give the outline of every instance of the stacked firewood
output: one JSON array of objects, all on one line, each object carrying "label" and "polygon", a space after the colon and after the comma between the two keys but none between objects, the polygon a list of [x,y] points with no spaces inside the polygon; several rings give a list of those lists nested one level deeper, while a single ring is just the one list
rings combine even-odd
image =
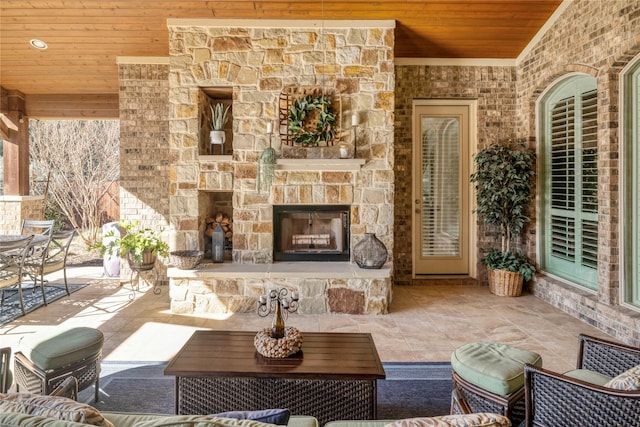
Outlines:
[{"label": "stacked firewood", "polygon": [[232,220],[226,213],[222,212],[218,212],[212,217],[207,217],[205,220],[206,224],[205,235],[208,237],[212,237],[214,228],[216,223],[220,223],[221,227],[225,234],[225,238],[231,243],[233,236],[233,224]]}]

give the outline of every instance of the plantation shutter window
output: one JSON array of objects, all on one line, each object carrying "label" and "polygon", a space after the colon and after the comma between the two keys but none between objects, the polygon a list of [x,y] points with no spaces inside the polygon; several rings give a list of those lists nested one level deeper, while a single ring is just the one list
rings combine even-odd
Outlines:
[{"label": "plantation shutter window", "polygon": [[598,202],[597,185],[598,181],[597,158],[597,95],[595,78],[580,76],[567,79],[551,91],[543,103],[543,159],[541,172],[544,177],[542,189],[543,201],[543,223],[542,269],[590,289],[597,289],[597,263],[598,235],[597,220]]}]

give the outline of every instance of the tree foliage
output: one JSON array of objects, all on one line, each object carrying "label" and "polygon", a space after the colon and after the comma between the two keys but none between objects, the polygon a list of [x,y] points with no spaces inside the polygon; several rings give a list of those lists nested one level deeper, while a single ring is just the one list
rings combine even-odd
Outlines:
[{"label": "tree foliage", "polygon": [[100,201],[107,193],[109,186],[119,179],[119,122],[114,120],[90,120],[86,121],[72,120],[59,121],[43,120],[30,120],[30,140],[31,174],[35,179],[48,182],[47,197],[51,204],[64,215],[71,225],[76,229],[87,246],[91,246],[96,243],[103,220],[104,214],[100,208]]},{"label": "tree foliage", "polygon": [[476,170],[471,176],[471,182],[476,183],[477,212],[485,223],[499,227],[502,240],[502,252],[510,251],[511,239],[519,235],[528,219],[527,212],[528,206],[532,199],[533,194],[535,153],[522,148],[494,144],[477,153],[475,157]]}]

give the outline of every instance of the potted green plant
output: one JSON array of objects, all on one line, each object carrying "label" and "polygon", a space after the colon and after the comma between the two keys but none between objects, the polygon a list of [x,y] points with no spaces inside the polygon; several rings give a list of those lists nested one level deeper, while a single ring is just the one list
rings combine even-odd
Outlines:
[{"label": "potted green plant", "polygon": [[520,235],[524,226],[530,219],[527,215],[527,210],[532,200],[535,171],[535,153],[528,149],[522,144],[510,144],[506,145],[494,144],[478,152],[474,158],[476,170],[471,176],[471,182],[476,183],[476,211],[483,221],[498,228],[501,241],[500,249],[493,248],[487,252],[483,262],[489,268],[489,285],[492,292],[499,295],[520,296],[522,289],[523,280],[530,280],[536,271],[535,266],[526,256],[517,252],[513,248],[514,239]]},{"label": "potted green plant", "polygon": [[[212,115],[211,120],[212,129],[210,133],[210,143],[213,145],[219,145],[224,146],[225,136],[224,127],[228,121],[228,115],[231,105],[227,105],[226,109],[222,103],[218,103],[214,106],[210,106],[211,114]],[[224,152],[224,149],[221,150]]]},{"label": "potted green plant", "polygon": [[99,243],[97,247],[103,255],[106,254],[122,257],[126,257],[129,262],[131,268],[141,270],[152,268],[158,255],[167,257],[169,249],[169,244],[162,240],[157,232],[147,227],[141,227],[139,221],[120,221],[118,224],[121,230],[120,236],[116,236],[114,230],[104,235],[103,243]]}]

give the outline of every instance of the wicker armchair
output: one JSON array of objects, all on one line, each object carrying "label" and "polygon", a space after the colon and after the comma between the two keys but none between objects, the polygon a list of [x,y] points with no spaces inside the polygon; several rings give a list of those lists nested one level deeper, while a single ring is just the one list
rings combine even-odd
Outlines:
[{"label": "wicker armchair", "polygon": [[[594,384],[530,365],[525,365],[525,426],[530,427],[549,427],[607,425],[616,425],[628,427],[640,427],[640,391],[622,391]],[[577,369],[583,369],[614,377],[640,364],[640,349],[580,334]]]}]

